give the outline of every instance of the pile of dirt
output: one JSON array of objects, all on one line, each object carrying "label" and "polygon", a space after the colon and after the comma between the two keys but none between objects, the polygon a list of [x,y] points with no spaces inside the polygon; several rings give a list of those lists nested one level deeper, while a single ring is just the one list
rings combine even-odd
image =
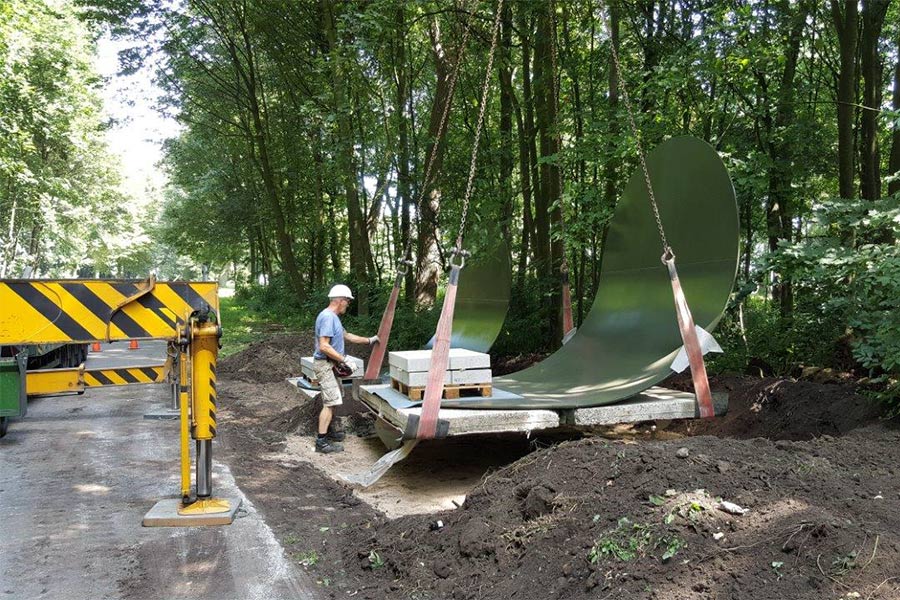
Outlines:
[{"label": "pile of dirt", "polygon": [[[883,413],[883,406],[861,394],[854,383],[825,383],[788,379],[737,376],[711,378],[711,387],[715,390],[729,393],[729,409],[727,415],[711,420],[688,420],[673,424],[672,430],[689,435],[710,435],[745,439],[759,437],[772,439],[805,440],[824,435],[842,435],[856,428],[877,422]],[[689,375],[681,375],[664,382],[665,386],[689,391],[693,390]]]},{"label": "pile of dirt", "polygon": [[[593,436],[543,447],[490,474],[474,487],[458,510],[388,519],[309,463],[280,460],[288,435],[311,433],[319,407],[268,373],[265,384],[225,377],[220,386],[223,458],[287,551],[319,583],[322,596],[336,598],[516,598],[520,599],[629,597],[680,600],[687,598],[868,598],[878,600],[900,597],[896,566],[900,561],[900,431],[895,423],[880,422],[880,407],[859,393],[855,384],[723,376],[712,380],[713,389],[730,393],[730,413],[716,420],[675,422],[664,432],[647,427],[625,440]],[[491,451],[490,437],[471,439],[473,451]],[[441,479],[441,448],[434,447],[439,457],[429,464],[435,480]],[[690,389],[688,375],[665,382],[672,387]],[[743,515],[728,513],[720,499],[749,510]],[[362,411],[349,400],[342,410],[351,415]],[[371,423],[371,417],[353,416],[349,422]],[[443,459],[459,460],[459,445]]]},{"label": "pile of dirt", "polygon": [[[826,437],[811,441],[723,440],[711,436],[627,444],[594,437],[537,451],[490,476],[469,495],[461,510],[427,516],[375,521],[365,528],[345,531],[344,564],[356,563],[356,576],[365,583],[358,597],[509,598],[535,599],[616,597],[672,599],[695,598],[820,598],[855,592],[869,598],[896,598],[899,591],[896,566],[900,560],[900,479],[900,432],[873,425],[841,438]],[[741,516],[725,511],[720,498],[749,511]]]},{"label": "pile of dirt", "polygon": [[263,341],[251,343],[248,347],[218,362],[218,376],[254,383],[264,383],[280,380],[300,374],[300,357],[313,355],[314,347],[314,334],[310,332],[302,334],[289,334],[273,336]]}]

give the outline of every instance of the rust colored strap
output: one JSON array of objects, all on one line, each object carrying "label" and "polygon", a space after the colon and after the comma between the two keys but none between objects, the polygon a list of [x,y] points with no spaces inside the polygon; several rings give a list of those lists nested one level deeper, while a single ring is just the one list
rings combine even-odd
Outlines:
[{"label": "rust colored strap", "polygon": [[663,255],[662,259],[668,270],[672,287],[678,321],[683,342],[690,366],[695,393],[698,401],[701,418],[711,418],[715,416],[713,403],[703,356],[693,318],[680,282],[675,265],[675,255],[670,251]]},{"label": "rust colored strap", "polygon": [[563,274],[562,295],[562,307],[563,329],[564,337],[574,329],[574,323],[572,309],[571,295],[568,272],[564,270]]},{"label": "rust colored strap", "polygon": [[387,348],[395,313],[398,298],[401,285],[405,272],[401,271],[397,276],[379,326],[378,335],[379,341],[373,346],[364,376],[365,380],[375,380],[379,378]]},{"label": "rust colored strap", "polygon": [[435,437],[441,400],[443,394],[445,373],[448,368],[450,344],[458,283],[461,265],[451,264],[451,270],[440,317],[437,325],[429,372],[425,390],[420,419],[416,439],[431,439]]}]

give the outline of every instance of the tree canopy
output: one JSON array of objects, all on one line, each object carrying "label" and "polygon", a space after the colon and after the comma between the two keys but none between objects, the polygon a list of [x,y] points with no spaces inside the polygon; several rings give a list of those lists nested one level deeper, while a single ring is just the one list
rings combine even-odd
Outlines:
[{"label": "tree canopy", "polygon": [[[297,307],[337,279],[361,288],[359,313],[377,312],[381,294],[410,243],[416,265],[406,277],[405,302],[420,307],[434,303],[456,234],[497,2],[372,0],[350,2],[255,0],[80,0],[77,9],[69,1],[5,2],[0,37],[4,139],[0,143],[0,207],[5,273],[27,262],[48,270],[57,263],[103,265],[102,229],[124,200],[115,193],[115,168],[96,140],[101,129],[90,57],[90,27],[106,26],[139,42],[121,57],[126,70],[154,63],[163,109],[184,124],[181,135],[167,142],[165,166],[170,182],[153,231],[154,240],[217,271],[230,267],[248,287],[267,280]],[[897,310],[897,195],[900,185],[900,7],[888,0],[843,1],[506,0],[499,15],[501,25],[489,90],[466,241],[476,252],[502,237],[510,247],[515,286],[504,346],[509,350],[549,349],[561,339],[561,267],[569,266],[577,325],[598,291],[605,230],[625,181],[637,164],[635,136],[628,126],[622,93],[629,92],[639,133],[647,149],[669,136],[689,134],[710,142],[727,162],[737,191],[742,232],[740,273],[725,330],[748,357],[761,354],[747,322],[772,323],[785,340],[767,359],[770,367],[795,365],[818,346],[813,331],[827,331],[832,359],[847,345],[873,374],[896,373],[899,340],[881,325]],[[612,44],[621,56],[623,81],[612,66]]]}]

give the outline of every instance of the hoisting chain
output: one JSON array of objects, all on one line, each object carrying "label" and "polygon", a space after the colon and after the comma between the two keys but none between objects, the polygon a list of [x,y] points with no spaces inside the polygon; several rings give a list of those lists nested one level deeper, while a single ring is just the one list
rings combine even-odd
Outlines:
[{"label": "hoisting chain", "polygon": [[635,142],[640,164],[644,178],[663,249],[662,259],[665,264],[667,258],[674,258],[674,253],[668,242],[663,226],[650,177],[647,165],[640,134],[635,121],[632,107],[626,84],[622,74],[622,70],[618,52],[614,42],[611,26],[601,8],[600,16],[609,37],[612,56],[616,73],[630,126]]},{"label": "hoisting chain", "polygon": [[466,226],[468,212],[474,181],[480,136],[483,128],[484,115],[487,102],[495,52],[497,44],[504,0],[498,0],[498,4],[493,27],[491,45],[482,89],[482,93],[471,157],[467,184],[465,192],[459,229],[454,252],[458,254],[462,254],[462,242]]},{"label": "hoisting chain", "polygon": [[[424,197],[428,191],[431,180],[431,173],[448,119],[449,109],[451,104],[472,25],[473,18],[470,16],[467,21],[459,47],[455,64],[452,72],[447,95],[443,107],[438,129],[430,155],[427,161],[424,179],[415,203],[417,221],[421,219],[421,208]],[[409,235],[403,255],[404,259],[401,267],[410,264],[413,236]],[[465,5],[464,10],[468,11]]]}]

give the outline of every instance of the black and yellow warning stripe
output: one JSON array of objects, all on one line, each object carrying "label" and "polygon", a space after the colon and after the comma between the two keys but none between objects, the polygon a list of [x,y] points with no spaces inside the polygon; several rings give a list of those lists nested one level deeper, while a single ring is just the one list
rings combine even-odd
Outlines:
[{"label": "black and yellow warning stripe", "polygon": [[161,383],[166,381],[167,371],[166,365],[149,366],[99,369],[91,370],[85,370],[83,374],[84,386],[89,387]]},{"label": "black and yellow warning stripe", "polygon": [[210,407],[209,411],[210,421],[210,430],[213,437],[216,437],[217,427],[216,415],[217,407],[216,369],[215,363],[209,365],[210,372],[209,387],[209,393]]},{"label": "black and yellow warning stripe", "polygon": [[0,280],[0,345],[105,341],[136,339],[174,339],[177,334],[177,323],[205,304],[218,311],[217,284],[210,282],[155,282],[151,283],[138,280]]}]

